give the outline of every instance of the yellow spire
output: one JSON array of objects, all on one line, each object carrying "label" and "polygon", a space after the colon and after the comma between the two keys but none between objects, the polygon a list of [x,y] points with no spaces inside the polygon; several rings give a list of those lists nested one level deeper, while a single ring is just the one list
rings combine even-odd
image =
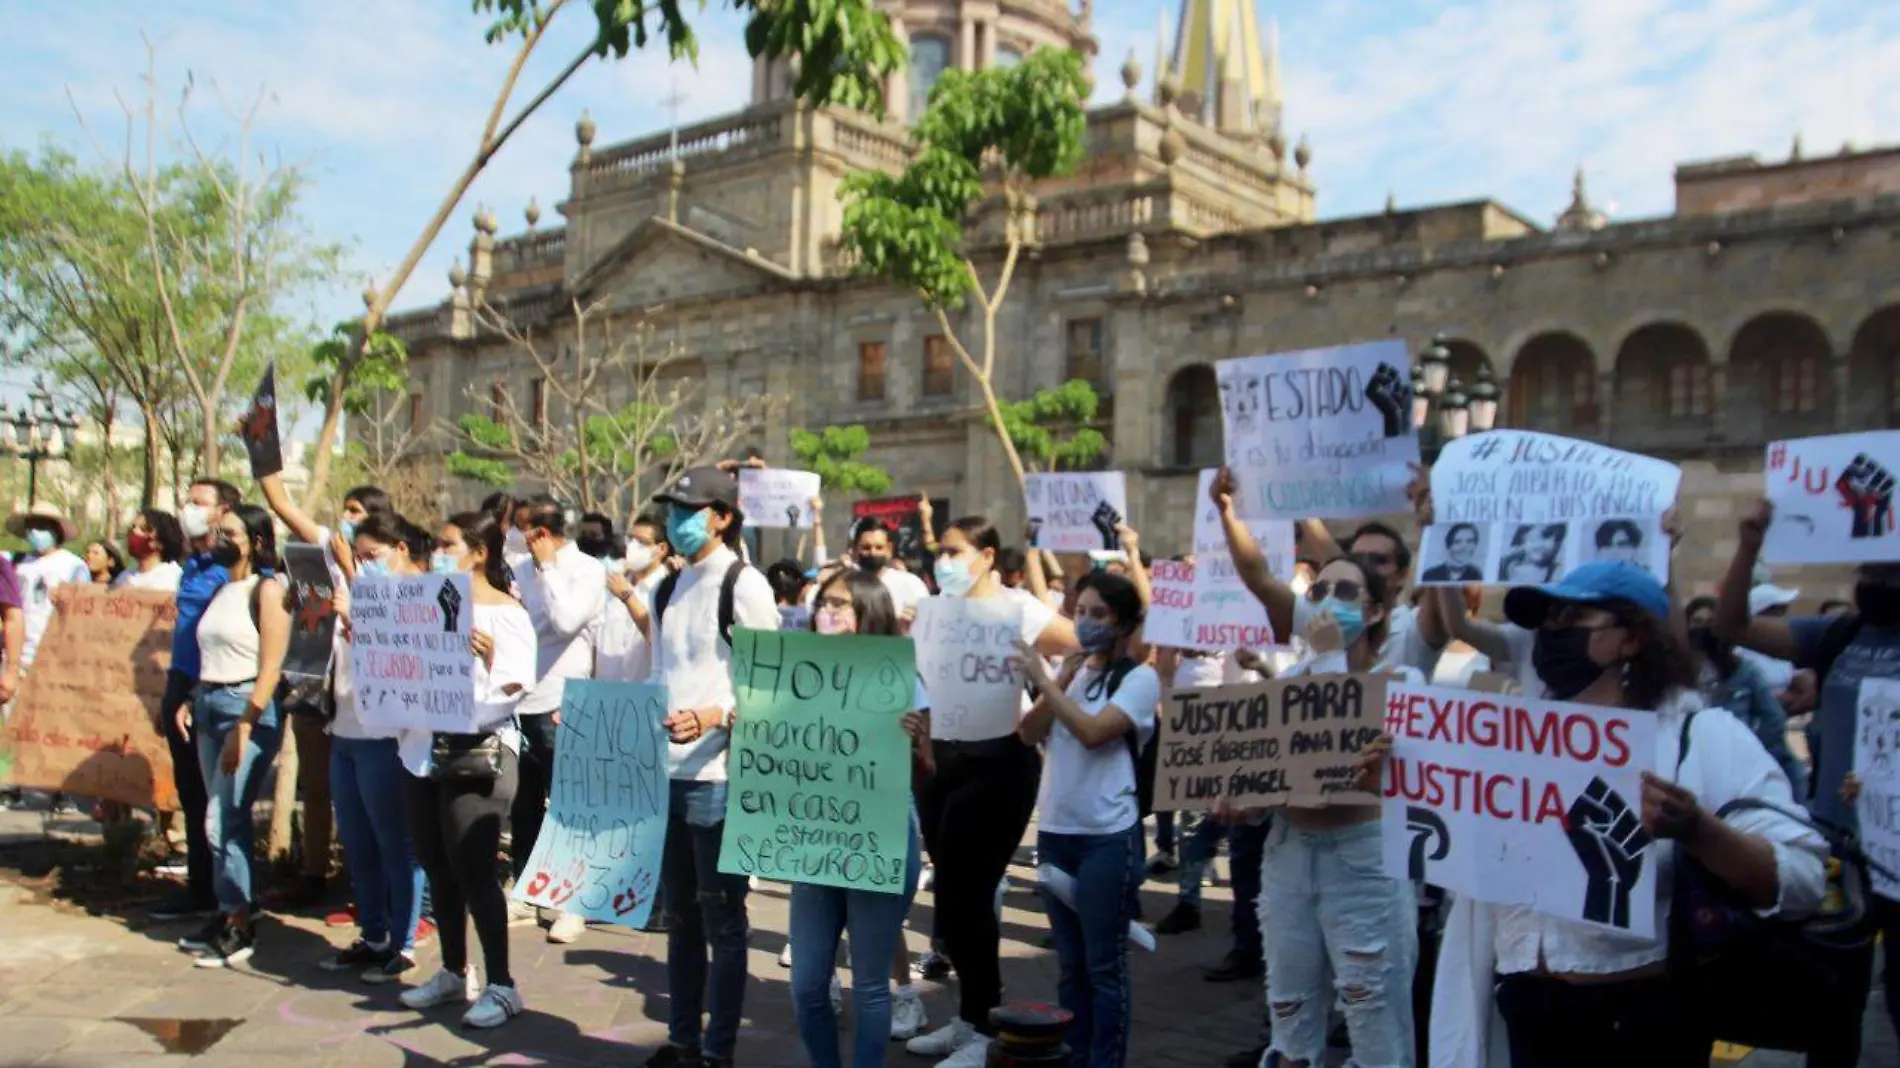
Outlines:
[{"label": "yellow spire", "polygon": [[1271,119],[1280,109],[1276,23],[1266,51],[1263,47],[1253,0],[1182,0],[1173,41],[1172,72],[1180,81],[1184,95],[1198,101],[1203,121],[1211,120],[1223,110],[1218,105],[1225,83],[1237,82],[1246,99],[1239,113]]}]

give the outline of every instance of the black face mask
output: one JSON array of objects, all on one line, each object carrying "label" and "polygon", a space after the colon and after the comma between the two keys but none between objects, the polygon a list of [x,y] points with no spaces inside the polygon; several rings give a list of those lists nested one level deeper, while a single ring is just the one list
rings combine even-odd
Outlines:
[{"label": "black face mask", "polygon": [[223,536],[218,536],[214,542],[209,552],[211,560],[216,564],[227,569],[235,566],[243,559],[239,546],[232,540]]},{"label": "black face mask", "polygon": [[1692,647],[1708,657],[1715,658],[1719,652],[1720,643],[1710,626],[1692,626],[1687,629],[1687,635]]},{"label": "black face mask", "polygon": [[1579,627],[1555,629],[1541,629],[1536,633],[1533,652],[1533,667],[1538,677],[1544,683],[1549,699],[1560,701],[1571,700],[1597,680],[1606,669],[1589,656],[1589,643],[1595,631]]},{"label": "black face mask", "polygon": [[576,538],[576,544],[582,553],[589,556],[602,559],[612,555],[612,545],[610,539],[591,537]]},{"label": "black face mask", "polygon": [[1900,588],[1883,583],[1863,581],[1856,584],[1855,595],[1856,609],[1864,623],[1875,627],[1888,628],[1900,627]]},{"label": "black face mask", "polygon": [[860,570],[868,574],[877,574],[890,565],[890,557],[879,554],[860,554],[857,558]]}]

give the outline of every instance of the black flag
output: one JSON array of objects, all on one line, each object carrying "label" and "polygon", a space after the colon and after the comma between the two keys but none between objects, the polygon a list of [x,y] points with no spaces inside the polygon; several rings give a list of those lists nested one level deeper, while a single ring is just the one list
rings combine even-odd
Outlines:
[{"label": "black flag", "polygon": [[276,389],[273,364],[268,366],[255,392],[251,405],[240,422],[239,431],[247,449],[253,478],[259,479],[282,472],[284,466],[277,414]]}]

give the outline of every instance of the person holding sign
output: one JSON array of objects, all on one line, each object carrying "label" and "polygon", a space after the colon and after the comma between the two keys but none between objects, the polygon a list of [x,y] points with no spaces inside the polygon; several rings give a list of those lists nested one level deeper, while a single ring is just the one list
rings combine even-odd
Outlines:
[{"label": "person holding sign", "polygon": [[[1640,762],[1673,774],[1642,773],[1640,797],[1622,797],[1598,780],[1572,801],[1561,825],[1588,881],[1586,911],[1601,897],[1603,923],[1459,897],[1449,912],[1438,966],[1430,1031],[1434,1066],[1502,1065],[1503,1057],[1486,1058],[1494,1000],[1508,1036],[1512,1068],[1636,1063],[1664,1068],[1705,1068],[1713,1039],[1696,1021],[1709,1006],[1694,1004],[1683,977],[1664,971],[1670,952],[1671,885],[1719,886],[1725,895],[1765,916],[1802,917],[1822,900],[1825,845],[1819,834],[1782,811],[1794,805],[1786,777],[1751,733],[1726,711],[1706,708],[1696,688],[1696,660],[1674,634],[1668,595],[1653,575],[1621,561],[1588,563],[1551,586],[1513,588],[1504,602],[1511,623],[1535,636],[1530,657],[1543,691],[1552,699],[1656,715],[1655,752],[1639,755]],[[1656,934],[1639,934],[1617,924],[1633,891],[1655,894]],[[1774,805],[1717,815],[1738,800]],[[1385,749],[1378,743],[1363,767],[1379,770]],[[1551,871],[1542,878],[1570,878],[1569,872]]]},{"label": "person holding sign", "polygon": [[1075,879],[1074,902],[1067,906],[1045,886],[1043,893],[1059,963],[1058,1000],[1073,1016],[1066,1033],[1076,1068],[1119,1068],[1126,1063],[1132,1004],[1127,943],[1144,862],[1137,755],[1155,732],[1161,691],[1156,671],[1131,657],[1144,616],[1141,596],[1130,579],[1105,573],[1088,577],[1078,597],[1075,630],[1084,652],[1067,657],[1055,678],[1033,646],[1019,640],[1015,666],[1041,695],[1019,729],[1025,743],[1047,746],[1047,763],[1040,783],[1038,850],[1040,861]]},{"label": "person holding sign", "polygon": [[[960,980],[959,1017],[944,1027],[911,1040],[906,1047],[912,1054],[950,1058],[943,1065],[959,1068],[982,1066],[990,1039],[989,1011],[1001,1004],[1000,922],[992,903],[1008,865],[1021,842],[1035,805],[1041,765],[1036,750],[1016,733],[1021,709],[1015,698],[999,719],[984,718],[976,728],[947,737],[940,694],[933,694],[932,754],[938,771],[920,787],[918,799],[924,838],[935,868],[936,931]],[[1011,594],[995,571],[1001,540],[988,519],[973,516],[957,520],[943,532],[933,571],[942,596],[994,608],[994,628],[1006,631],[1009,641],[1029,644],[1039,656],[1064,657],[1080,650],[1073,624],[1033,597]],[[1015,678],[1019,698],[1020,679],[1001,658],[973,651],[960,657],[983,678]],[[929,655],[919,648],[920,664]]]},{"label": "person holding sign", "polygon": [[[882,1068],[892,1038],[902,1030],[914,1035],[925,1023],[924,1006],[909,978],[902,936],[903,923],[916,891],[921,862],[914,812],[910,821],[907,865],[901,894],[797,882],[791,885],[789,942],[797,947],[792,964],[792,994],[801,1037],[814,1068],[843,1068],[831,991],[840,935],[849,931],[853,972],[853,1068]],[[885,585],[865,571],[844,571],[831,576],[820,589],[811,627],[818,634],[900,636],[901,617]],[[915,687],[913,709],[891,726],[908,734],[915,759],[928,761],[928,698],[919,682]],[[894,1003],[883,969],[888,966],[900,989]]]},{"label": "person holding sign", "polygon": [[[404,730],[400,739],[401,761],[408,774],[403,789],[407,826],[433,890],[443,967],[425,983],[403,993],[401,1001],[412,1010],[473,1002],[462,1018],[467,1027],[497,1027],[522,1011],[523,1003],[510,972],[507,902],[501,886],[500,839],[517,789],[520,734],[514,719],[515,706],[536,678],[538,639],[528,611],[506,592],[512,577],[505,559],[503,530],[495,514],[478,511],[453,515],[441,530],[438,553],[470,578],[473,612],[470,646],[474,658],[475,704],[483,732],[468,736]],[[487,982],[481,986],[469,968],[467,926],[471,918],[481,945]]]}]

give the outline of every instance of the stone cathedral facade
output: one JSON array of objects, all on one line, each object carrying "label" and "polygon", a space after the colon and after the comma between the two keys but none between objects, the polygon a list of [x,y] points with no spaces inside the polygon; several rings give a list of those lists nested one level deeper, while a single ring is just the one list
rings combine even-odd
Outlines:
[{"label": "stone cathedral facade", "polygon": [[[1223,445],[1212,362],[1230,357],[1397,336],[1415,352],[1443,333],[1465,386],[1486,375],[1503,393],[1498,423],[1585,437],[1674,460],[1686,468],[1681,511],[1690,530],[1683,589],[1711,584],[1733,546],[1736,509],[1759,485],[1763,443],[1773,438],[1900,425],[1900,148],[1735,158],[1676,167],[1676,212],[1661,218],[1611,222],[1591,206],[1579,172],[1571,203],[1548,226],[1490,199],[1320,220],[1309,170],[1315,146],[1284,124],[1274,32],[1261,33],[1249,0],[1185,0],[1148,72],[1132,54],[1121,68],[1122,99],[1089,111],[1086,159],[1074,175],[1037,188],[1032,237],[999,318],[998,392],[1008,400],[1077,377],[1103,393],[1110,465],[1128,471],[1132,515],[1156,553],[1180,552],[1188,539],[1196,470],[1219,461]],[[906,125],[941,70],[1007,64],[1038,46],[1094,51],[1087,0],[892,0],[884,5],[912,60],[888,88],[889,119],[789,100],[787,70],[760,61],[752,72],[752,104],[736,114],[611,145],[582,117],[558,226],[543,226],[531,205],[526,230],[503,237],[493,213],[478,212],[468,258],[442,302],[391,319],[412,350],[408,417],[417,427],[453,418],[499,389],[543,407],[534,364],[474,320],[480,302],[558,341],[575,300],[648,324],[686,357],[671,370],[700,382],[707,400],[773,395],[787,402],[755,435],[760,452],[783,463],[788,428],[862,423],[900,486],[1019,527],[1021,507],[977,393],[915,296],[852,274],[840,251],[839,182],[859,168],[900,168],[908,156]],[[971,227],[976,258],[994,278],[1005,221],[1000,204],[979,206]],[[1776,581],[1809,584],[1811,598],[1843,588],[1839,569],[1790,570]],[[829,512],[836,546],[849,510],[841,500]]]}]

